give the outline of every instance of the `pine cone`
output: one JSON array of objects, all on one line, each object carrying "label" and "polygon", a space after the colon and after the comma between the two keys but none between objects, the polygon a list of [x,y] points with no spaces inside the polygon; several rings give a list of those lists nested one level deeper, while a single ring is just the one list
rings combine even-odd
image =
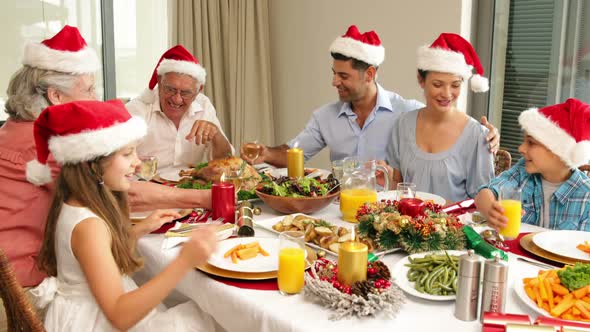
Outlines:
[{"label": "pine cone", "polygon": [[363,298],[368,299],[368,295],[374,287],[370,281],[358,281],[353,284],[352,289],[352,293],[358,296],[362,296]]},{"label": "pine cone", "polygon": [[372,267],[375,268],[376,272],[375,275],[378,279],[381,278],[386,280],[390,280],[391,278],[391,274],[389,268],[381,261],[376,261],[372,263]]}]

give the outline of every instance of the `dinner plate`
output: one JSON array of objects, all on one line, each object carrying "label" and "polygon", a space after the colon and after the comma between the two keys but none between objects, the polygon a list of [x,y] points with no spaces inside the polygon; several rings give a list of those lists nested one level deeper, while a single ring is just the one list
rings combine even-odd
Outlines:
[{"label": "dinner plate", "polygon": [[590,262],[590,255],[576,248],[577,245],[584,243],[584,241],[590,241],[590,233],[582,231],[564,230],[557,230],[553,231],[547,231],[536,234],[533,238],[534,244],[544,250],[561,256],[586,262]]},{"label": "dinner plate", "polygon": [[[416,198],[422,199],[423,201],[427,201],[431,200],[436,204],[443,206],[446,205],[446,201],[443,197],[433,194],[425,192],[417,191],[416,194]],[[378,200],[386,199],[393,200],[397,200],[399,195],[397,190],[392,190],[390,191],[378,192]]]},{"label": "dinner plate", "polygon": [[514,283],[513,286],[516,293],[518,297],[524,304],[537,313],[547,317],[551,317],[550,313],[543,309],[537,306],[537,304],[530,298],[529,298],[524,289],[524,285],[522,281],[522,278],[517,278]]},{"label": "dinner plate", "polygon": [[159,179],[160,177],[163,181],[164,180],[172,182],[177,182],[182,178],[179,174],[180,171],[184,169],[188,169],[188,167],[182,167],[180,168],[176,167],[174,168],[169,168],[163,169],[158,173]]},{"label": "dinner plate", "polygon": [[[208,261],[208,263],[218,268],[229,271],[257,273],[266,272],[277,271],[278,267],[278,259],[279,241],[277,238],[261,237],[245,237],[243,238],[232,238],[219,242],[216,250],[211,256]],[[264,256],[260,254],[251,259],[243,260],[238,259],[237,263],[233,263],[230,257],[224,258],[224,254],[233,247],[239,244],[245,244],[255,242],[257,240],[262,248],[269,253],[269,256]]]},{"label": "dinner plate", "polygon": [[[287,176],[288,174],[288,169],[286,168],[274,168],[276,169],[271,169],[267,171],[267,174],[269,174],[276,178],[283,176]],[[331,173],[330,171],[322,169],[314,168],[306,168],[304,169],[312,172],[306,175],[308,175],[314,172],[318,172],[316,173],[323,179],[328,177]]]},{"label": "dinner plate", "polygon": [[[263,220],[254,220],[254,226],[259,227],[276,234],[281,234],[273,229],[272,226],[283,220],[287,215],[282,215],[284,216],[280,216]],[[325,220],[335,226],[339,226],[344,227],[349,229],[355,226],[350,223],[338,219],[332,220]],[[306,242],[306,246],[307,245],[318,250],[322,250],[335,256],[338,256],[338,253],[322,247],[312,242]],[[401,248],[394,248],[389,250],[381,251],[376,251],[372,253],[378,256],[383,255],[401,250]],[[295,213],[290,215],[294,217],[299,215],[303,215],[310,218],[315,219],[322,219],[304,214],[300,213]]]},{"label": "dinner plate", "polygon": [[[407,274],[410,268],[404,265],[409,263],[409,258],[421,258],[429,254],[440,254],[445,252],[443,251],[431,251],[429,252],[419,253],[410,255],[403,258],[397,262],[392,271],[392,275],[396,283],[402,290],[411,295],[428,300],[439,301],[446,301],[455,300],[456,295],[433,295],[420,292],[414,288],[414,282],[408,281]],[[459,256],[464,254],[464,251],[452,250],[446,250],[447,253],[452,256]]]},{"label": "dinner plate", "polygon": [[553,264],[557,263],[573,265],[578,261],[576,260],[565,257],[560,256],[544,250],[535,245],[533,241],[533,237],[539,233],[530,233],[520,238],[520,246],[525,250],[532,254],[553,262]]}]

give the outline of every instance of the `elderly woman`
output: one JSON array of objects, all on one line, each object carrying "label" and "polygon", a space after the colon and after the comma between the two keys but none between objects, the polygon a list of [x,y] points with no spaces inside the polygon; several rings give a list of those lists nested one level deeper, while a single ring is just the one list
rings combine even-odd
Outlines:
[{"label": "elderly woman", "polygon": [[[11,77],[7,92],[8,98],[5,107],[10,119],[0,128],[0,221],[0,243],[15,271],[17,279],[22,286],[35,286],[45,277],[36,267],[36,256],[39,250],[52,194],[51,186],[35,186],[28,182],[25,176],[26,163],[36,157],[35,144],[33,137],[33,123],[44,108],[48,106],[84,99],[95,99],[95,72],[99,67],[99,61],[94,51],[88,47],[76,28],[67,26],[54,37],[41,43],[28,43],[25,49],[22,67]],[[68,45],[69,51],[56,49],[56,45]],[[53,159],[49,162],[54,173],[58,167]]]}]

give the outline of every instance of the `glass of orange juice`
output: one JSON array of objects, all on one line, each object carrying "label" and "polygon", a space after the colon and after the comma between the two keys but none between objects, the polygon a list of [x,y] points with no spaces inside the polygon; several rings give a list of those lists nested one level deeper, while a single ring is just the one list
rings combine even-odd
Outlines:
[{"label": "glass of orange juice", "polygon": [[306,254],[304,240],[304,233],[297,231],[286,231],[279,234],[279,247],[278,282],[278,287],[281,294],[286,295],[291,295],[300,293],[304,285],[305,261]]},{"label": "glass of orange juice", "polygon": [[521,189],[508,186],[505,186],[500,189],[499,198],[499,204],[503,207],[504,211],[503,215],[508,219],[507,225],[498,232],[506,239],[514,239],[518,237],[520,231],[522,211],[521,194]]}]

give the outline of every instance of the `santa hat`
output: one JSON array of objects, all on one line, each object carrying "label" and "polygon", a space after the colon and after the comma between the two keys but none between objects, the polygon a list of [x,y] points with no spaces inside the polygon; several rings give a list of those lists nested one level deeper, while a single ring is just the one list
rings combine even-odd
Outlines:
[{"label": "santa hat", "polygon": [[[422,70],[456,74],[467,80],[471,77],[471,89],[475,92],[484,92],[489,90],[488,78],[483,77],[484,71],[477,54],[472,46],[469,42],[459,35],[451,33],[442,33],[430,46],[424,45],[418,49],[417,62],[417,67]],[[472,69],[475,69],[475,74],[472,75]]]},{"label": "santa hat", "polygon": [[27,162],[26,171],[27,180],[36,185],[41,185],[51,182],[51,170],[46,164],[50,152],[59,164],[74,163],[92,160],[98,157],[110,155],[126,145],[145,136],[147,127],[143,119],[131,116],[121,101],[117,100],[105,101],[80,101],[48,107],[40,114],[34,125],[34,137],[36,145],[37,159]]},{"label": "santa hat", "polygon": [[52,70],[67,73],[79,74],[94,73],[99,69],[100,65],[96,52],[92,48],[88,47],[86,42],[79,32],[77,28],[66,25],[63,29],[50,39],[45,40],[40,43],[30,42],[26,44],[22,64],[41,69]]},{"label": "santa hat", "polygon": [[161,57],[154,71],[149,84],[149,89],[153,90],[157,83],[158,76],[170,72],[185,74],[193,77],[201,84],[205,84],[206,78],[206,70],[200,65],[198,60],[187,50],[181,45],[176,45],[164,53]]},{"label": "santa hat", "polygon": [[526,133],[536,139],[564,161],[572,169],[576,168],[586,163],[590,160],[590,105],[584,103],[576,99],[568,99],[565,103],[544,107],[540,109],[534,108],[522,112],[519,117],[519,123]]},{"label": "santa hat", "polygon": [[375,31],[371,31],[361,34],[357,27],[355,25],[351,25],[344,36],[339,37],[334,40],[330,47],[330,53],[338,53],[364,62],[370,65],[378,66],[384,61],[384,49],[378,36]]}]

